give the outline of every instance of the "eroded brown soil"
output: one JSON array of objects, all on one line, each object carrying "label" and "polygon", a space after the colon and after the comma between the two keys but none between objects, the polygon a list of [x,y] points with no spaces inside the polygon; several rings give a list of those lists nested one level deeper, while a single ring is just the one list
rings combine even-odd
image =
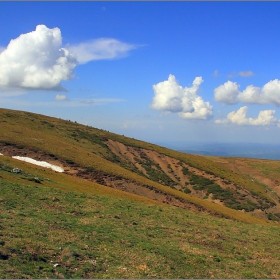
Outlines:
[{"label": "eroded brown soil", "polygon": [[[189,177],[183,174],[183,168],[185,167],[192,173],[198,176],[201,176],[209,179],[220,185],[224,189],[228,189],[236,190],[236,185],[216,176],[209,174],[204,171],[181,162],[178,160],[157,152],[140,148],[137,148],[125,145],[116,141],[108,140],[106,143],[112,152],[117,156],[133,164],[137,168],[142,171],[142,173],[149,177],[146,171],[139,162],[144,159],[147,158],[154,163],[159,165],[162,171],[168,176],[175,182],[178,184],[174,187],[178,190],[187,185],[191,192],[190,194],[201,198],[205,197],[205,191],[200,191],[194,190],[192,186],[188,185],[189,181]],[[208,200],[216,203],[223,204],[223,202],[216,200],[210,195],[207,199]],[[255,200],[250,195],[249,191],[245,190],[239,190],[242,194],[250,196],[250,200],[251,199]]]},{"label": "eroded brown soil", "polygon": [[[128,146],[113,140],[108,140],[106,143],[110,150],[117,156],[123,160],[133,165],[147,177],[152,180],[154,179],[147,171],[147,161],[150,165],[149,168],[157,169],[157,165],[173,182],[177,183],[172,187],[183,191],[186,186],[190,191],[190,195],[205,199],[218,204],[225,205],[224,202],[214,198],[213,193],[207,196],[205,190],[196,190],[190,183],[189,176],[184,174],[183,169],[187,168],[190,173],[212,180],[216,184],[217,184],[224,190],[229,189],[238,194],[241,200],[239,201],[250,201],[259,206],[259,198],[255,196],[245,187],[238,185],[194,167],[188,165],[176,159],[154,151]],[[250,174],[252,179],[274,189],[275,191],[280,189],[279,182],[266,177],[260,172],[244,163],[241,159],[235,162],[231,161],[227,161],[221,158],[214,158],[218,161],[225,167],[237,173],[246,175]],[[270,208],[268,211],[272,213],[280,213],[279,198],[269,190],[269,196],[278,204],[275,206]],[[263,218],[267,215],[263,210],[256,208],[252,213],[257,216]],[[164,182],[158,180],[159,183],[167,185]],[[146,196],[146,194],[142,192],[140,195]]]},{"label": "eroded brown soil", "polygon": [[137,182],[115,176],[111,174],[105,174],[104,172],[100,171],[83,168],[76,165],[74,166],[70,164],[63,160],[39,150],[35,150],[29,149],[25,147],[21,148],[14,146],[0,143],[0,151],[3,155],[8,157],[17,156],[28,157],[40,161],[45,161],[51,164],[62,167],[66,174],[73,176],[77,176],[90,181],[96,182],[102,185],[111,187],[142,196],[167,204],[187,209],[198,210],[204,211],[196,206],[192,204],[185,201],[182,201],[170,195],[162,193],[155,189],[150,188]]},{"label": "eroded brown soil", "polygon": [[[232,159],[220,159],[220,160],[225,167],[237,173],[246,175],[250,175],[251,179],[252,180],[256,181],[265,185],[273,189],[279,196],[280,194],[280,184],[279,180],[269,178],[266,176],[261,172],[248,164],[248,160],[240,158],[236,159],[230,158]],[[265,160],[251,159],[249,161],[257,163],[263,163],[261,162]],[[279,177],[280,179],[280,174]]]},{"label": "eroded brown soil", "polygon": [[[237,186],[233,183],[186,164],[176,159],[154,151],[128,146],[116,141],[108,140],[106,143],[109,149],[117,156],[124,161],[132,165],[146,177],[153,180],[144,167],[143,163],[149,162],[151,168],[158,169],[166,175],[175,183],[172,187],[178,190],[183,190],[186,186],[190,191],[190,195],[206,199],[215,203],[224,204],[222,201],[213,198],[212,193],[206,197],[206,191],[202,190],[196,190],[189,183],[189,176],[184,174],[183,169],[187,168],[190,173],[207,178],[219,185],[224,189],[229,189],[237,191],[247,199],[257,203],[255,197],[247,190],[241,186]],[[29,157],[41,161],[46,161],[50,163],[64,168],[66,174],[73,176],[77,176],[88,180],[96,182],[102,185],[118,189],[172,205],[183,208],[204,211],[196,206],[183,200],[168,194],[159,191],[151,186],[144,185],[139,182],[127,179],[111,174],[106,174],[102,171],[95,170],[79,166],[75,164],[70,164],[64,160],[53,155],[45,153],[39,150],[34,150],[0,143],[0,152],[6,156],[20,156]],[[222,165],[240,174],[251,174],[252,178],[270,187],[277,189],[279,182],[266,177],[255,169],[249,166],[240,160],[236,161],[229,161],[219,158],[214,159],[221,162]],[[266,216],[263,211],[256,209],[253,213],[260,217]],[[276,213],[280,211],[278,204],[272,211]],[[159,183],[164,183],[159,180]]]}]

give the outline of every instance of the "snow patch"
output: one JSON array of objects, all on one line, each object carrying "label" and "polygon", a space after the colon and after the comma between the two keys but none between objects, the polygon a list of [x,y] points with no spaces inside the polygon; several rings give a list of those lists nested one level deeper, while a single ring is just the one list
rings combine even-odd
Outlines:
[{"label": "snow patch", "polygon": [[64,172],[64,169],[60,167],[49,163],[44,161],[38,161],[28,157],[12,156],[12,158],[27,162],[29,162],[29,163],[44,167],[49,168],[50,168],[55,171],[60,172]]},{"label": "snow patch", "polygon": [[0,155],[4,156],[3,155],[1,152]]}]

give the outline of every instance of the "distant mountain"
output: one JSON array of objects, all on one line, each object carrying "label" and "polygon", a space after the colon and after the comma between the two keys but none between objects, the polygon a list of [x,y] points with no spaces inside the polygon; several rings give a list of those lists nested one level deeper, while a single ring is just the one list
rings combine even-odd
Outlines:
[{"label": "distant mountain", "polygon": [[171,144],[165,144],[165,146],[176,150],[181,152],[200,155],[222,156],[241,157],[256,158],[265,159],[280,160],[280,144],[262,143],[206,143],[195,143],[180,143],[176,145],[175,143]]}]

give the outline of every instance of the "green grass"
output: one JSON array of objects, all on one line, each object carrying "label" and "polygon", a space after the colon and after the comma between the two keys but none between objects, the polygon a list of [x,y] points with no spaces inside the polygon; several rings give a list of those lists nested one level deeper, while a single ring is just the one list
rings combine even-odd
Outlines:
[{"label": "green grass", "polygon": [[[154,150],[178,159],[190,165],[246,187],[257,194],[265,198],[265,188],[223,167],[209,158],[182,154],[150,144],[74,123],[29,113],[0,109],[1,130],[0,142],[23,149],[27,148],[36,151],[43,151],[54,159],[64,160],[67,164],[82,166],[87,171],[94,170],[140,182],[148,187],[171,195],[218,216],[182,209],[107,187],[75,177],[57,173],[3,156],[0,157],[0,274],[2,278],[170,278],[280,278],[279,233],[279,224],[261,219],[199,198],[190,196],[187,188],[179,191],[160,184],[138,174],[122,160],[115,156],[104,143],[109,138],[134,147]],[[201,184],[217,196],[221,191],[212,181],[194,177],[193,183]],[[11,167],[19,167],[24,171],[20,174],[10,173]],[[160,170],[145,158],[148,170]],[[272,220],[277,219],[277,214],[269,213],[268,218]],[[158,173],[150,173],[154,180],[160,179]],[[191,172],[185,168],[182,172],[191,177]],[[231,194],[222,192],[226,199]],[[263,171],[269,173],[269,167]]]},{"label": "green grass", "polygon": [[263,174],[274,180],[280,180],[280,161],[262,160],[257,160],[251,161],[247,160],[247,164],[252,167],[256,169],[262,173]]},{"label": "green grass", "polygon": [[1,182],[0,209],[1,228],[0,243],[0,276],[6,278],[195,278],[280,278],[279,260],[279,228],[245,224],[230,220],[216,218],[206,214],[188,211],[174,207],[150,204],[108,196],[55,189],[42,185],[33,185]]},{"label": "green grass", "polygon": [[[169,188],[176,197],[179,193],[183,198],[221,215],[238,221],[223,219],[209,215],[165,205],[151,200],[63,174],[5,157],[0,156],[0,275],[4,278],[173,278],[280,278],[279,260],[279,227],[273,226],[277,224],[258,219],[247,214],[210,203]],[[10,172],[13,166],[22,169],[22,174],[14,174]],[[168,188],[158,185],[164,191]],[[247,224],[239,221],[245,221],[252,224]],[[253,223],[264,223],[259,225]]]},{"label": "green grass", "polygon": [[[238,174],[237,175],[206,157],[187,155],[141,141],[136,140],[72,122],[30,113],[24,112],[0,109],[1,128],[0,143],[4,143],[21,148],[27,148],[34,151],[41,151],[51,156],[72,165],[83,167],[85,171],[92,170],[101,174],[110,174],[115,178],[122,178],[125,180],[136,182],[160,192],[174,196],[179,199],[195,205],[200,208],[228,218],[245,221],[251,223],[260,223],[267,224],[259,219],[222,206],[214,204],[163,185],[161,184],[174,185],[172,180],[160,170],[150,162],[146,160],[146,169],[151,178],[149,179],[138,172],[131,166],[124,161],[114,155],[104,143],[108,139],[119,141],[124,144],[139,148],[150,149],[175,158],[182,162],[224,178],[230,178],[229,181],[239,184],[255,193],[258,196],[271,202],[271,198],[265,193],[265,188]],[[162,184],[159,183],[160,179]]]}]

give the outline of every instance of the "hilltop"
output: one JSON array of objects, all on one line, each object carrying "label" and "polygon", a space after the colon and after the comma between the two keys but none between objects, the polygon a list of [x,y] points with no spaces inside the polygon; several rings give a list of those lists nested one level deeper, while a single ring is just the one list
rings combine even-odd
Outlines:
[{"label": "hilltop", "polygon": [[[279,276],[276,241],[279,233],[280,210],[279,206],[280,188],[279,161],[239,158],[201,156],[182,153],[148,143],[73,122],[27,112],[0,109],[0,138],[1,218],[3,234],[0,239],[0,261],[5,264],[0,271],[7,278],[43,277],[62,278],[76,277],[81,278],[112,277],[137,278],[145,277],[190,278],[230,277],[244,278],[265,277],[272,278]],[[63,173],[12,158],[14,156],[28,157],[38,161],[44,161],[61,168]],[[125,254],[128,259],[122,260],[118,259],[119,254]],[[265,260],[269,252],[271,256],[269,266]],[[10,227],[17,228],[17,233],[10,233]],[[15,167],[20,169],[20,173],[11,172]],[[235,271],[235,265],[240,266],[240,272]],[[258,264],[253,273],[249,269]],[[248,264],[241,270],[242,262]],[[19,241],[25,240],[25,245]],[[208,269],[202,272],[203,267]]]}]

